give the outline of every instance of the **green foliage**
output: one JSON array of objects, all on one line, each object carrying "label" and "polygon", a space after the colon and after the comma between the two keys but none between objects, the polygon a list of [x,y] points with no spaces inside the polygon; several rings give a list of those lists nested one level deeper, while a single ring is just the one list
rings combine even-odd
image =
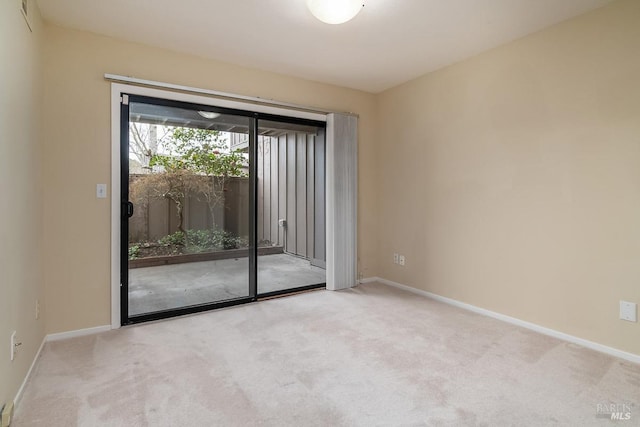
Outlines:
[{"label": "green foliage", "polygon": [[247,176],[243,171],[244,158],[238,153],[234,152],[228,153],[221,151],[226,148],[220,140],[220,132],[213,130],[186,128],[173,128],[167,142],[163,144],[169,154],[156,154],[151,157],[150,166],[161,166],[168,172],[180,170],[189,171],[195,174],[202,175],[229,177],[233,176],[238,177]]},{"label": "green foliage", "polygon": [[158,244],[165,246],[185,246],[185,234],[181,231],[177,231],[169,235],[163,237],[158,240]]},{"label": "green foliage", "polygon": [[247,242],[243,239],[225,230],[220,229],[202,230],[190,230],[185,233],[178,231],[169,235],[165,236],[158,240],[158,244],[165,246],[173,246],[184,247],[186,253],[195,253],[208,252],[216,250],[225,250],[242,248],[247,246]]},{"label": "green foliage", "polygon": [[215,229],[211,230],[199,230],[204,231],[208,234],[208,239],[210,243],[213,247],[227,250],[232,249],[236,249],[247,246],[247,242],[241,238],[236,236],[228,231],[220,229]]},{"label": "green foliage", "polygon": [[129,260],[133,260],[138,258],[140,254],[140,246],[136,244],[132,245],[131,245],[128,250],[128,256]]}]

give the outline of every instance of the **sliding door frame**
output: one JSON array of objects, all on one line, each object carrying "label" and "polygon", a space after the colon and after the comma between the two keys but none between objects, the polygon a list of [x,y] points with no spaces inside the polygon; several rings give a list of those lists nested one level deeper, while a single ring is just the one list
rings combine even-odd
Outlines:
[{"label": "sliding door frame", "polygon": [[[326,283],[311,285],[263,294],[258,294],[257,280],[258,244],[257,238],[258,228],[257,206],[258,202],[257,180],[258,132],[258,120],[265,120],[296,124],[306,124],[325,128],[326,116],[321,114],[248,104],[193,95],[113,83],[112,89],[112,190],[112,242],[112,328],[117,328],[123,325],[188,314],[241,304],[276,295],[289,293],[294,291],[325,287]],[[142,102],[198,110],[206,108],[219,113],[246,117],[250,118],[249,139],[249,212],[244,213],[249,215],[249,296],[235,299],[201,304],[132,316],[128,312],[128,252],[125,248],[128,244],[128,228],[127,206],[129,201],[123,198],[128,192],[129,179],[128,160],[129,126],[129,102]],[[251,108],[251,110],[236,108],[238,107]]]}]

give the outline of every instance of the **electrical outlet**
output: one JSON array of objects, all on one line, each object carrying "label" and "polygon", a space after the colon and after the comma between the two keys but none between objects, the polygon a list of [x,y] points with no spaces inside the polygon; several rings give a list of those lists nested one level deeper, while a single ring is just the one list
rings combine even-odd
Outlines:
[{"label": "electrical outlet", "polygon": [[620,319],[632,322],[637,322],[637,304],[630,302],[624,301],[620,301],[620,316],[619,314]]},{"label": "electrical outlet", "polygon": [[398,253],[394,253],[393,256],[393,260],[394,264],[398,264],[399,262],[399,255]]},{"label": "electrical outlet", "polygon": [[38,320],[40,316],[40,306],[39,301],[40,300],[36,299],[35,308],[35,319]]},{"label": "electrical outlet", "polygon": [[14,331],[11,333],[10,340],[10,360],[13,361],[15,357],[16,349],[16,331]]},{"label": "electrical outlet", "polygon": [[22,342],[17,341],[17,337],[16,336],[17,332],[13,331],[10,337],[11,355],[11,361],[13,361],[18,350],[18,347],[22,345]]},{"label": "electrical outlet", "polygon": [[404,255],[400,255],[399,258],[399,263],[401,266],[405,266],[405,257]]}]

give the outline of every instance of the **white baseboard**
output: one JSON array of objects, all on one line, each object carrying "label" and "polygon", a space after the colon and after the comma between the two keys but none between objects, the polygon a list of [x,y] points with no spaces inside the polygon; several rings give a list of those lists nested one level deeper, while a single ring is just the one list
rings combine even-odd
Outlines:
[{"label": "white baseboard", "polygon": [[25,387],[39,358],[45,343],[47,339],[46,335],[43,339],[27,373],[14,399],[14,412],[18,405],[23,393]]},{"label": "white baseboard", "polygon": [[616,357],[632,362],[640,364],[640,355],[634,354],[610,347],[578,337],[522,320],[475,306],[419,289],[378,277],[374,277],[361,280],[361,283],[377,282],[400,289],[435,300],[460,308],[493,318],[531,330],[546,335],[579,345],[590,349]]},{"label": "white baseboard", "polygon": [[46,342],[57,341],[75,337],[90,335],[111,330],[111,325],[102,326],[84,329],[65,332],[46,335],[43,339],[39,348],[25,377],[14,399],[14,408],[17,408],[19,402],[25,387],[40,356]]},{"label": "white baseboard", "polygon": [[83,329],[65,332],[50,334],[46,336],[46,341],[49,342],[62,340],[77,337],[95,334],[108,331],[112,329],[112,325],[104,325],[101,326]]}]

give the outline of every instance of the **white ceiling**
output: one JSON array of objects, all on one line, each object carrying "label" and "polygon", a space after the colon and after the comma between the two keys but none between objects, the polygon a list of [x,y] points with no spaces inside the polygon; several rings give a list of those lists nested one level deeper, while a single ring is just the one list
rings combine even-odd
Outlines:
[{"label": "white ceiling", "polygon": [[158,46],[245,66],[377,93],[414,78],[606,4],[612,0],[363,0],[366,6],[353,21],[336,26],[318,22],[307,9],[305,0],[39,0],[38,4],[45,19],[56,24],[150,45]]}]

